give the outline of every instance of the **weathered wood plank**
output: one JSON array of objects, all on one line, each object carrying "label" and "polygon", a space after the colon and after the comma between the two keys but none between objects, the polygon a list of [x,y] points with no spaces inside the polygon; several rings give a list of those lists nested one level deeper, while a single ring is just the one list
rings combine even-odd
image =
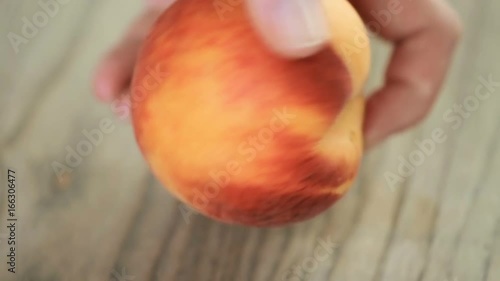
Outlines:
[{"label": "weathered wood plank", "polygon": [[[140,9],[140,1],[69,1],[15,56],[7,40],[0,43],[0,81],[0,168],[13,167],[19,174],[19,210],[18,253],[19,273],[15,278],[1,269],[0,280],[122,280],[258,280],[372,280],[376,281],[407,280],[439,281],[500,280],[500,176],[497,172],[500,167],[500,116],[499,89],[491,93],[460,125],[442,117],[448,110],[473,94],[482,77],[500,81],[498,54],[500,21],[496,14],[500,7],[499,1],[452,1],[466,23],[465,34],[443,92],[429,118],[416,128],[394,138],[367,154],[357,183],[347,196],[326,213],[310,221],[282,228],[256,229],[224,225],[195,214],[187,222],[178,208],[183,205],[169,195],[151,175],[137,149],[129,124],[115,119],[108,106],[98,104],[91,96],[90,82],[93,69],[100,56],[120,35]],[[82,130],[97,130],[107,117],[112,128],[81,162],[59,179],[51,166],[55,161],[66,164],[67,148],[74,149],[87,139]],[[428,139],[436,129],[441,129],[448,138],[424,158],[423,163],[394,185],[387,181],[387,172],[397,173],[402,157],[407,159],[420,147],[414,142]],[[41,9],[36,2],[1,2],[1,14],[8,13],[12,18],[0,17],[0,35],[21,29],[23,16],[30,17]],[[376,41],[374,45],[373,73],[368,87],[373,90],[383,82],[383,69],[390,50],[386,44]],[[323,260],[313,259],[317,247],[329,247]],[[0,243],[0,262],[4,264],[5,243]],[[0,219],[5,222],[5,203],[2,199]],[[0,198],[6,198],[2,188]]]}]

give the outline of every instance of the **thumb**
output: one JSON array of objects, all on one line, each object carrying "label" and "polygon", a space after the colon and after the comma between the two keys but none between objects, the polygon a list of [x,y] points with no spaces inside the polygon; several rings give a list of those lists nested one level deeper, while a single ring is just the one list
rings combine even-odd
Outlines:
[{"label": "thumb", "polygon": [[287,57],[296,58],[300,58],[309,56],[315,53],[325,46],[329,36],[327,21],[326,16],[323,10],[320,0],[246,0],[249,9],[250,15],[255,27],[266,44],[274,51]]}]

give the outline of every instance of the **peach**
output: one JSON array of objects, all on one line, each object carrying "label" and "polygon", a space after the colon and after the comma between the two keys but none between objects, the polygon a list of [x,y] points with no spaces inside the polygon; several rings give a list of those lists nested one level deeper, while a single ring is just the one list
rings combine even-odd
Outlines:
[{"label": "peach", "polygon": [[[361,20],[346,0],[327,0],[323,3],[332,34],[330,44],[317,54],[309,58],[292,60],[278,56],[267,48],[251,26],[243,3],[220,19],[211,0],[180,0],[159,18],[139,55],[133,79],[132,108],[134,129],[137,141],[154,174],[175,196],[201,213],[221,221],[254,226],[276,226],[308,219],[327,209],[346,192],[355,178],[362,154],[362,126],[364,106],[362,90],[369,68],[369,49],[368,38]],[[160,69],[164,75],[151,77],[151,69]]]}]

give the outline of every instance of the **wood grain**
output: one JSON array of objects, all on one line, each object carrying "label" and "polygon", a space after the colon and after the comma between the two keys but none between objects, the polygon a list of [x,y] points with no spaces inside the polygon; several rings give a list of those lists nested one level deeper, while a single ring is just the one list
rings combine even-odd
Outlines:
[{"label": "wood grain", "polygon": [[[187,221],[180,213],[181,205],[153,178],[137,148],[129,123],[114,118],[109,106],[98,103],[92,96],[91,81],[94,67],[104,52],[119,39],[126,27],[141,10],[140,1],[105,0],[101,1],[69,0],[16,54],[7,39],[0,42],[0,163],[2,182],[0,192],[0,280],[28,281],[129,280],[245,280],[432,281],[499,281],[500,274],[500,88],[496,88],[457,128],[443,117],[447,111],[471,97],[482,79],[500,80],[499,58],[500,2],[492,0],[475,1],[455,0],[451,2],[465,21],[465,34],[442,94],[429,117],[421,125],[391,139],[366,155],[357,183],[345,198],[324,214],[310,221],[283,228],[257,229],[224,225],[195,214]],[[6,168],[15,169],[18,176],[18,271],[15,276],[7,272],[5,266],[7,245],[5,241],[6,202],[5,173]],[[67,176],[58,179],[52,167],[53,161],[64,162],[68,147],[74,148],[85,139],[84,132],[98,129],[102,121],[108,119],[113,128]],[[388,172],[397,173],[401,157],[408,159],[419,147],[415,143],[430,138],[436,129],[441,129],[447,137],[407,178],[393,186],[385,178]],[[5,39],[10,32],[21,33],[24,17],[30,18],[41,9],[35,1],[2,1],[0,5],[0,35]],[[368,89],[379,87],[390,50],[387,44],[377,41],[373,45],[373,69]],[[328,255],[320,261],[314,258],[315,249],[329,244]]]}]

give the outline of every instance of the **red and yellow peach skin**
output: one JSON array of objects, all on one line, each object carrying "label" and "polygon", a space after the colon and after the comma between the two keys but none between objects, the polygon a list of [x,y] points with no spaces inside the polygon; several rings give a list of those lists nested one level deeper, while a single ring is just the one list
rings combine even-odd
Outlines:
[{"label": "red and yellow peach skin", "polygon": [[[251,26],[243,3],[221,20],[210,0],[180,0],[161,16],[147,39],[139,57],[133,79],[133,123],[138,144],[156,176],[173,194],[205,215],[225,222],[257,226],[276,226],[308,219],[325,210],[345,193],[355,177],[362,154],[362,128],[364,101],[361,93],[369,68],[369,45],[360,46],[359,42],[368,41],[362,22],[346,0],[325,0],[323,4],[330,23],[332,37],[329,46],[314,56],[298,60],[285,59],[274,54],[264,45]],[[159,83],[148,83],[148,69],[152,67],[160,67],[166,74]],[[342,49],[355,46],[355,51],[346,52]]]}]

